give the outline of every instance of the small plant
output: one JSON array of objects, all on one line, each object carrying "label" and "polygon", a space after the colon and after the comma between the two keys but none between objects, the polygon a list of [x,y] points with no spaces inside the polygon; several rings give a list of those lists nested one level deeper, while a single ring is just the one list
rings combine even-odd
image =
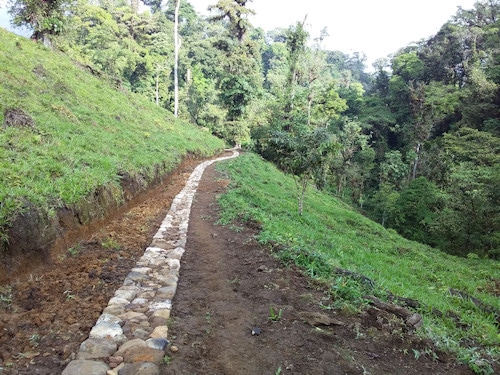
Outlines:
[{"label": "small plant", "polygon": [[108,238],[108,239],[102,242],[101,245],[103,248],[108,249],[118,250],[120,249],[120,245],[116,240],[112,238]]},{"label": "small plant", "polygon": [[31,344],[34,348],[38,347],[40,343],[41,337],[39,334],[33,334],[29,339],[29,340]]},{"label": "small plant", "polygon": [[268,318],[271,322],[277,322],[281,320],[282,318],[282,313],[283,313],[282,309],[279,309],[277,313],[271,305],[270,307],[270,314]]},{"label": "small plant", "polygon": [[280,367],[276,370],[275,375],[279,375],[283,372],[282,371],[281,367]]},{"label": "small plant", "polygon": [[71,255],[69,256],[75,257],[78,253],[80,249],[81,245],[79,244],[78,244],[74,246],[69,248],[68,251],[68,253]]},{"label": "small plant", "polygon": [[413,351],[415,360],[417,360],[421,357],[421,353],[420,351],[416,349],[412,349]]},{"label": "small plant", "polygon": [[240,284],[240,279],[236,276],[235,275],[234,279],[230,280],[225,280],[230,284]]},{"label": "small plant", "polygon": [[162,360],[162,363],[165,365],[169,365],[171,363],[172,359],[170,356],[166,355],[165,355]]},{"label": "small plant", "polygon": [[208,325],[208,326],[205,330],[205,332],[209,335],[210,335],[212,331],[210,326],[212,322],[211,318],[211,314],[208,310],[205,315],[205,320]]},{"label": "small plant", "polygon": [[1,288],[0,289],[0,308],[9,309],[12,307],[12,287],[10,286],[6,286]]},{"label": "small plant", "polygon": [[67,301],[68,301],[75,298],[75,295],[71,293],[73,292],[69,290],[67,290],[63,292],[63,294],[65,297]]}]

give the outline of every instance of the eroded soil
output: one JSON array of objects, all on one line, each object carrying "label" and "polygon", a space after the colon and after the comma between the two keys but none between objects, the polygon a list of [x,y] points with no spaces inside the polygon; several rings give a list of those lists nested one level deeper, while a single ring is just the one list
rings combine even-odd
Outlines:
[{"label": "eroded soil", "polygon": [[[330,302],[323,286],[311,281],[298,270],[279,263],[268,250],[254,240],[259,226],[237,223],[231,228],[216,225],[217,211],[216,196],[224,191],[227,181],[220,178],[212,165],[205,172],[193,204],[186,251],[182,259],[181,274],[172,310],[169,338],[179,351],[169,353],[161,369],[162,374],[462,374],[472,373],[446,355],[419,341],[400,321],[381,316],[374,309],[362,314],[352,315],[319,308]],[[153,191],[137,206],[64,254],[55,257],[50,265],[12,284],[0,287],[0,366],[5,374],[60,374],[80,344],[84,340],[111,296],[148,245],[169,208],[172,200],[181,189],[197,162],[187,165],[166,184]],[[422,354],[417,361],[413,348]]]}]

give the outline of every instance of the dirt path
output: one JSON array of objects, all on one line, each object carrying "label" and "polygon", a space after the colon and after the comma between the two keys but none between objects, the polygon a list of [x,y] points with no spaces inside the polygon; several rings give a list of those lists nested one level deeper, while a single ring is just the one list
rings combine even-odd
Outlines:
[{"label": "dirt path", "polygon": [[[465,374],[471,373],[440,352],[438,362],[423,354],[424,345],[415,341],[398,322],[377,317],[377,311],[350,316],[319,309],[320,302],[328,303],[323,289],[296,270],[281,265],[253,239],[259,228],[237,225],[237,231],[214,225],[218,215],[215,199],[227,187],[227,182],[218,178],[213,166],[209,166],[201,181],[193,204],[186,249],[182,261],[180,278],[173,306],[169,337],[178,348],[178,352],[168,352],[169,358],[162,367],[161,374]],[[140,204],[67,253],[59,255],[48,268],[40,270],[27,279],[0,287],[0,356],[0,374],[60,374],[86,336],[110,298],[148,245],[167,211],[173,198],[182,188],[197,162],[193,161],[183,165],[180,171],[165,185],[148,194]],[[275,321],[269,320],[271,306],[275,315]],[[416,361],[413,349],[423,353]],[[260,335],[252,335],[252,328],[261,330]]]},{"label": "dirt path", "polygon": [[[423,344],[416,341],[397,320],[390,322],[379,317],[375,312],[351,316],[320,309],[321,302],[328,304],[328,296],[321,285],[316,284],[293,268],[285,267],[272,257],[269,250],[259,245],[254,238],[259,228],[236,224],[236,230],[214,225],[218,217],[217,195],[223,193],[228,181],[221,180],[212,165],[205,171],[192,207],[186,251],[182,258],[180,278],[171,316],[173,320],[168,334],[180,351],[171,354],[170,364],[164,366],[162,374],[321,374],[470,374],[469,370],[457,366],[442,353],[438,353],[440,360],[436,361],[425,355],[416,360],[413,349],[423,351]],[[260,335],[252,335],[252,328],[261,330]],[[270,307],[277,316],[273,321]]]}]

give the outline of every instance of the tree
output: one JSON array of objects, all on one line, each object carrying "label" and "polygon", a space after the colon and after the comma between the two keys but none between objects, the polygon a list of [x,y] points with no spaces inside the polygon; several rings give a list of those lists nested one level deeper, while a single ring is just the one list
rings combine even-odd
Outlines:
[{"label": "tree", "polygon": [[442,207],[443,200],[442,195],[436,185],[429,181],[424,177],[420,177],[410,182],[408,187],[399,194],[394,206],[393,217],[391,221],[391,227],[397,230],[400,234],[409,239],[436,246],[439,242],[439,238],[430,237],[430,227],[432,226]]},{"label": "tree", "polygon": [[303,212],[305,194],[310,181],[314,179],[317,181],[321,180],[331,161],[332,157],[339,147],[332,134],[326,128],[318,128],[310,131],[307,127],[296,128],[294,132],[292,133],[279,130],[271,131],[268,141],[266,149],[262,150],[264,155],[277,164],[280,169],[293,176],[297,190],[297,195],[298,212],[301,216]]},{"label": "tree", "polygon": [[42,41],[45,45],[51,44],[47,36],[58,34],[62,32],[64,28],[65,13],[71,5],[71,0],[46,0],[42,1],[36,0],[11,0],[9,11],[13,18],[13,24],[20,26],[27,26],[33,31],[32,38],[33,39]]},{"label": "tree", "polygon": [[352,172],[355,167],[353,164],[353,159],[358,152],[368,147],[368,142],[369,136],[362,134],[362,128],[360,123],[352,120],[346,120],[342,125],[337,134],[338,141],[340,145],[340,149],[334,161],[331,165],[331,169],[334,179],[336,182],[336,191],[337,195],[341,195],[343,190],[347,183],[348,176],[354,177]]},{"label": "tree", "polygon": [[253,0],[219,0],[216,5],[211,5],[207,8],[211,11],[216,11],[217,14],[210,17],[210,20],[215,21],[219,21],[227,19],[229,22],[229,34],[236,37],[241,44],[250,26],[247,15],[254,14],[254,11],[246,7],[246,4]]},{"label": "tree", "polygon": [[218,81],[219,96],[221,102],[227,111],[226,134],[231,138],[227,139],[239,146],[241,142],[249,133],[248,124],[243,121],[246,114],[246,109],[250,102],[257,96],[262,84],[259,61],[260,53],[257,43],[246,37],[250,26],[247,17],[254,12],[244,7],[249,0],[219,0],[216,5],[209,6],[209,10],[213,10],[218,13],[210,18],[211,22],[220,21],[228,21],[228,33],[224,38],[219,38],[216,42],[217,47],[224,56],[223,63],[223,72]]},{"label": "tree", "polygon": [[174,116],[178,118],[179,96],[178,70],[179,55],[180,41],[178,32],[179,26],[179,11],[181,0],[175,0],[175,10],[174,33],[174,94],[175,98],[174,99]]}]

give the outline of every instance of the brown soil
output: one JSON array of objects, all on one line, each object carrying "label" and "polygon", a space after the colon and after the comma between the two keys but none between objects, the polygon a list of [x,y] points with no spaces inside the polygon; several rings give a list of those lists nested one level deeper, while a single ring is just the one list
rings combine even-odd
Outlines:
[{"label": "brown soil", "polygon": [[[259,226],[238,224],[231,228],[215,225],[218,215],[215,196],[224,191],[228,182],[218,178],[212,165],[205,172],[193,204],[186,251],[183,257],[177,294],[174,299],[169,337],[179,351],[168,353],[169,359],[162,367],[161,374],[449,374],[471,374],[469,370],[456,364],[452,358],[419,340],[399,321],[373,309],[360,315],[321,309],[319,305],[331,303],[324,287],[312,281],[297,269],[280,264],[267,248],[261,246],[254,240]],[[3,374],[60,374],[80,344],[85,339],[109,299],[122,284],[124,278],[151,241],[176,194],[181,190],[195,165],[194,160],[165,184],[149,194],[141,203],[72,249],[75,256],[69,252],[53,260],[53,264],[11,284],[0,286],[0,361]],[[283,313],[273,321],[269,319],[271,306],[276,314]],[[252,329],[261,329],[260,335],[252,335]],[[414,350],[422,354],[417,361]],[[433,352],[440,359],[432,359]]]}]

